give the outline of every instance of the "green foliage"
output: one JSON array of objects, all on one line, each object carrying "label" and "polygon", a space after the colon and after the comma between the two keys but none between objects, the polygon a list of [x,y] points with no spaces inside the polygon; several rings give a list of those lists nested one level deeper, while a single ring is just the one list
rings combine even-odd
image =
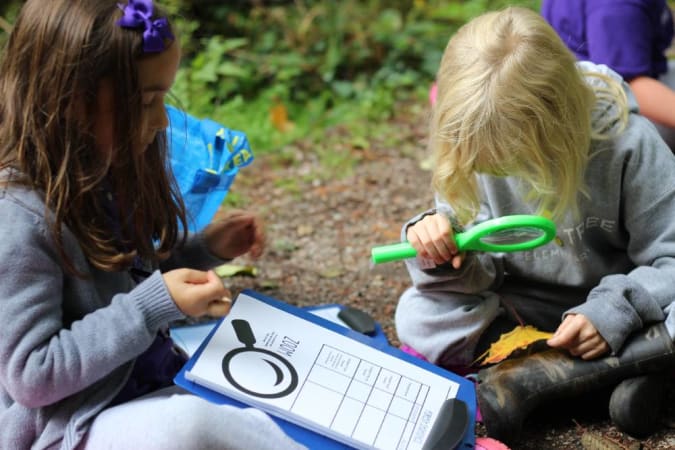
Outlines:
[{"label": "green foliage", "polygon": [[[425,98],[448,39],[459,26],[484,11],[515,4],[537,9],[541,0],[348,0],[332,1],[310,0],[159,0],[171,16],[183,49],[183,62],[175,83],[172,102],[198,117],[209,117],[235,129],[246,131],[255,153],[263,153],[278,149],[300,137],[313,139],[320,144],[325,128],[338,124],[346,125],[356,133],[352,139],[368,141],[369,125],[387,120],[402,100]],[[22,0],[10,0],[0,7],[0,16],[8,23],[13,22]],[[341,157],[324,154],[322,160],[341,161]],[[0,43],[8,36],[0,27]],[[277,112],[276,120],[270,118],[273,107]]]},{"label": "green foliage", "polygon": [[0,50],[4,47],[8,35],[15,18],[23,2],[22,0],[11,0],[0,7]]},{"label": "green foliage", "polygon": [[[247,133],[255,152],[267,152],[278,148],[300,137],[310,137],[320,141],[324,129],[331,125],[381,121],[389,118],[399,100],[413,97],[424,98],[431,83],[447,40],[461,24],[484,11],[515,3],[536,9],[540,1],[473,0],[469,1],[375,0],[243,2],[212,2],[172,0],[169,7],[182,15],[175,21],[181,32],[185,61],[176,81],[174,92],[181,106],[197,116],[209,117]],[[283,131],[270,120],[270,110],[276,105],[283,105],[292,124]]]}]

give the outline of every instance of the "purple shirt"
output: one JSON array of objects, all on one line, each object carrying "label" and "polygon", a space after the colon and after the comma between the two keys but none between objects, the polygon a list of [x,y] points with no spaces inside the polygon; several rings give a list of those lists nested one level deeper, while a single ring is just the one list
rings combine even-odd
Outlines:
[{"label": "purple shirt", "polygon": [[126,384],[113,400],[109,406],[114,406],[131,400],[159,389],[173,385],[173,379],[185,363],[187,359],[177,351],[171,338],[165,335],[160,331],[151,345],[145,352],[136,359],[132,373]]},{"label": "purple shirt", "polygon": [[673,38],[673,17],[665,0],[542,0],[541,13],[579,60],[588,60],[598,64],[604,64],[616,71],[628,81],[638,76],[649,76],[655,78],[667,71],[668,67],[665,51],[670,45]]}]

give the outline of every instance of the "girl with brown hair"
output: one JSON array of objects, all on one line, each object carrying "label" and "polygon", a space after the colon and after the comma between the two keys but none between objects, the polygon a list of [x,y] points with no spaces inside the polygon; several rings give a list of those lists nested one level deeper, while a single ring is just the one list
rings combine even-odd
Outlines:
[{"label": "girl with brown hair", "polygon": [[203,449],[298,448],[269,417],[259,411],[212,404],[174,386],[172,380],[186,359],[176,350],[166,332],[169,322],[189,316],[227,314],[230,294],[210,267],[245,253],[260,256],[265,239],[257,216],[244,212],[226,214],[198,234],[186,234],[186,213],[167,164],[165,130],[168,125],[164,99],[173,82],[180,60],[180,46],[166,17],[150,0],[130,0],[120,5],[117,0],[27,0],[9,37],[0,68],[0,249],[0,322],[4,331],[0,347],[0,449],[196,448]]}]

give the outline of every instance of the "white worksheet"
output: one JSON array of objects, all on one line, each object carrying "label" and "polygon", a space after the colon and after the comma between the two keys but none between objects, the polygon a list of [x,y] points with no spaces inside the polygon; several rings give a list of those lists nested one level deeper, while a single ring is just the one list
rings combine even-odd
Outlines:
[{"label": "white worksheet", "polygon": [[[196,352],[203,342],[208,336],[217,322],[215,321],[195,324],[173,326],[170,330],[170,335],[175,344],[190,357]],[[305,310],[314,315],[330,321],[343,327],[348,328],[350,327],[337,316],[342,308],[336,305],[307,309]]]},{"label": "white worksheet", "polygon": [[184,376],[189,380],[356,448],[405,449],[421,449],[441,408],[446,400],[457,396],[459,384],[442,376],[243,293],[239,295],[227,317],[221,322],[194,365]]}]

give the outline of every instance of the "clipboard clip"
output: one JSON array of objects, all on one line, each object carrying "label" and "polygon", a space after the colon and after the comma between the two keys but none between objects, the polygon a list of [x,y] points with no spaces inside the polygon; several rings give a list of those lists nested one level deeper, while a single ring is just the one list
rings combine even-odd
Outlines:
[{"label": "clipboard clip", "polygon": [[457,449],[469,427],[469,410],[466,403],[456,398],[452,398],[445,401],[431,429],[422,450],[450,450]]}]

